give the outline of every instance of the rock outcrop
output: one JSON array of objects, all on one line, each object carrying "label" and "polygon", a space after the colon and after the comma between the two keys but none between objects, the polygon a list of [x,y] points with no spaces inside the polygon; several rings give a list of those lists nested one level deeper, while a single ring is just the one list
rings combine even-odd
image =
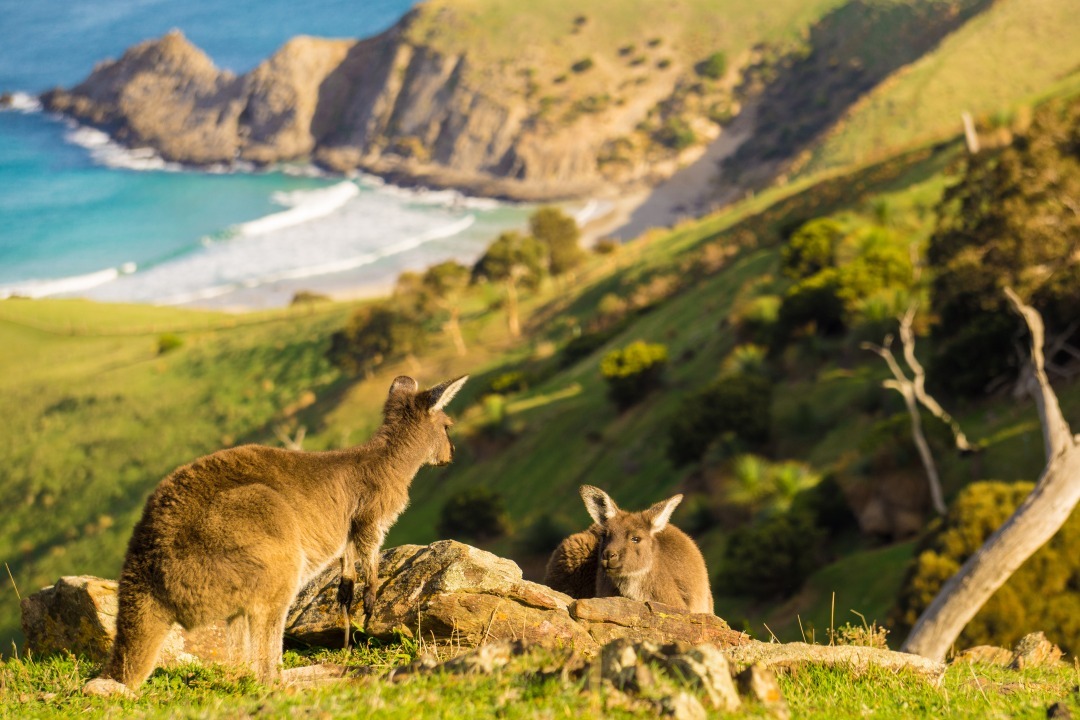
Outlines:
[{"label": "rock outcrop", "polygon": [[[657,171],[628,138],[692,72],[691,64],[664,49],[664,68],[642,75],[624,61],[552,79],[542,98],[532,74],[537,70],[524,59],[480,65],[475,53],[427,41],[427,30],[415,30],[416,18],[429,9],[418,8],[382,34],[359,41],[296,37],[242,77],[219,69],[178,31],[133,46],[120,59],[101,62],[84,81],[71,89],[52,89],[41,96],[46,108],[99,127],[129,147],[151,147],[168,161],[204,166],[245,161],[259,165],[309,159],[335,171],[366,170],[396,181],[456,187],[487,195],[531,200],[587,195],[614,178],[630,182]],[[678,152],[648,141],[649,151],[667,159],[673,173]],[[700,118],[698,141],[718,136],[720,126]],[[627,87],[626,97],[616,97],[611,84]]]},{"label": "rock outcrop", "polygon": [[[116,635],[117,585],[115,581],[86,576],[61,577],[54,585],[47,587],[21,600],[22,626],[28,650],[37,656],[67,651],[96,661],[103,661],[107,656]],[[213,661],[224,661],[227,657],[224,624],[218,623],[190,632],[174,627],[164,642],[161,652],[161,663],[185,662],[196,658]]]},{"label": "rock outcrop", "polygon": [[[642,603],[623,598],[572,599],[545,586],[524,580],[516,563],[449,539],[426,546],[409,545],[388,549],[382,553],[378,595],[372,617],[364,619],[366,633],[386,641],[402,636],[456,648],[516,643],[571,654],[573,658],[595,657],[613,642],[633,643],[635,657],[647,655],[647,662],[661,662],[668,646],[676,647],[684,659],[663,661],[680,672],[701,676],[714,690],[705,692],[716,707],[729,707],[730,692],[719,684],[721,663],[739,672],[755,666],[780,672],[812,664],[864,668],[871,665],[896,670],[905,669],[937,680],[945,666],[916,656],[864,647],[762,643],[730,628],[722,619],[710,614],[692,613],[655,603]],[[65,578],[22,601],[23,624],[28,650],[36,655],[68,650],[100,661],[106,656],[115,633],[116,582],[94,578]],[[285,640],[303,645],[341,647],[344,635],[343,619],[336,601],[338,570],[331,567],[299,594],[288,616]],[[174,631],[167,642],[166,662],[192,656],[213,661],[227,657],[224,627],[220,624],[192,632]],[[506,660],[491,649],[472,658],[485,667]],[[1049,657],[1052,651],[1033,641],[1030,656]],[[706,646],[712,650],[688,651],[690,646]]]},{"label": "rock outcrop", "polygon": [[[474,645],[490,640],[521,640],[540,645],[574,647],[589,652],[615,638],[629,636],[657,641],[713,642],[725,646],[749,642],[747,635],[730,629],[726,622],[713,615],[691,613],[654,603],[642,603],[622,598],[575,599],[542,585],[523,580],[520,568],[511,561],[455,541],[440,541],[427,546],[406,545],[384,551],[380,566],[380,585],[373,615],[364,622],[365,632],[381,639],[390,639],[397,635]],[[336,605],[337,569],[331,567],[308,585],[295,602],[288,620],[287,637],[300,644],[340,646],[344,637],[341,613]]]}]

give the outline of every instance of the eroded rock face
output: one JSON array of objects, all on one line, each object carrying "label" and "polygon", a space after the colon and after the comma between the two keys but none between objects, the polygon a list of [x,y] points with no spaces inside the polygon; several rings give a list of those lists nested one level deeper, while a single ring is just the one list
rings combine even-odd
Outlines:
[{"label": "eroded rock face", "polygon": [[[27,649],[37,655],[67,652],[87,657],[98,663],[105,660],[115,638],[117,607],[117,582],[89,576],[66,576],[60,578],[57,582],[21,600],[22,624]],[[178,626],[167,637],[162,647],[162,664],[187,660],[191,657],[185,650],[184,635]]]},{"label": "eroded rock face", "polygon": [[[396,181],[455,187],[479,194],[529,200],[558,199],[593,193],[612,178],[599,159],[643,121],[653,106],[674,91],[677,74],[665,71],[641,78],[630,100],[572,113],[575,119],[541,123],[547,107],[523,89],[511,68],[471,67],[466,51],[439,51],[410,32],[417,11],[409,14],[385,33],[359,41],[295,37],[248,74],[237,76],[220,69],[178,31],[132,46],[120,59],[101,62],[83,82],[72,88],[51,90],[41,96],[44,107],[101,128],[128,147],[151,147],[167,160],[203,166],[247,161],[260,164],[310,159],[336,171],[366,170]],[[627,183],[652,176],[658,166],[639,158],[620,171]],[[561,116],[571,112],[569,98],[548,98],[561,106]]]}]

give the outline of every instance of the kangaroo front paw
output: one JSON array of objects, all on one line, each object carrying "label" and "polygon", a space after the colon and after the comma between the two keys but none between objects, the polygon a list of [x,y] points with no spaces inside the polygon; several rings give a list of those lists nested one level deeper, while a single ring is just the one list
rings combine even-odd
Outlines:
[{"label": "kangaroo front paw", "polygon": [[355,581],[347,578],[341,578],[337,591],[337,602],[341,605],[348,611],[350,610],[354,599],[355,585]]}]

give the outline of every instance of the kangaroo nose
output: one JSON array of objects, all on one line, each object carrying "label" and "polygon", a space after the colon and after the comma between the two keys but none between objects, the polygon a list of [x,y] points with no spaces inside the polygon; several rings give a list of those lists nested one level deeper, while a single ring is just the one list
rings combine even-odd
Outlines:
[{"label": "kangaroo nose", "polygon": [[612,550],[604,550],[603,556],[605,560],[609,560],[617,559],[618,553]]}]

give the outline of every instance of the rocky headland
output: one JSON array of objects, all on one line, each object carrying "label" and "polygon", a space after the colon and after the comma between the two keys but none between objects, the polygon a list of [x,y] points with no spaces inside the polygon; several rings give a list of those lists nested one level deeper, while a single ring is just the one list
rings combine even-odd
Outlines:
[{"label": "rocky headland", "polygon": [[[398,183],[460,188],[479,195],[526,200],[548,200],[592,195],[602,188],[655,182],[671,174],[695,149],[678,140],[673,148],[654,141],[639,127],[695,76],[691,63],[661,47],[635,58],[616,61],[558,59],[523,57],[511,64],[425,40],[432,22],[420,7],[384,33],[359,41],[296,36],[249,73],[239,75],[220,69],[177,30],[132,47],[117,60],[104,61],[77,87],[51,90],[41,96],[45,107],[99,128],[127,147],[151,147],[167,160],[195,166],[232,165],[240,161],[260,166],[289,161],[313,162],[334,172],[367,171]],[[720,125],[686,111],[679,105],[698,147],[719,135]],[[705,94],[729,96],[730,84],[718,79]]]}]

